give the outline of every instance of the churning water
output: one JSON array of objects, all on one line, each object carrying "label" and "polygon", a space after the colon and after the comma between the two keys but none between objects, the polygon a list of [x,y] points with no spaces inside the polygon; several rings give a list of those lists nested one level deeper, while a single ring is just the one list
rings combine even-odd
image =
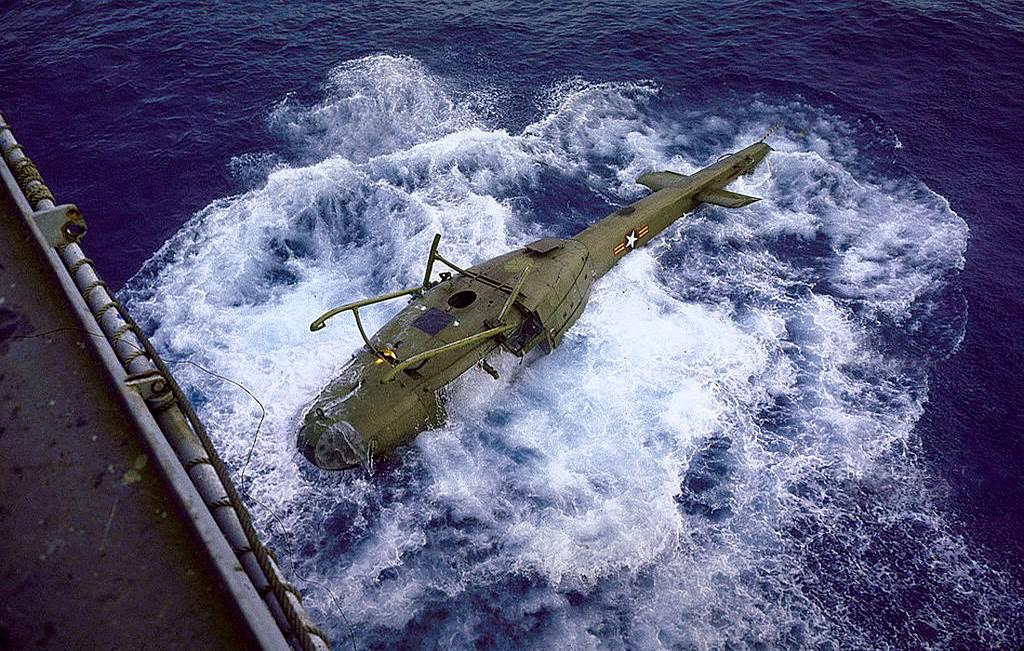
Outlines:
[{"label": "churning water", "polygon": [[[183,364],[177,370],[227,463],[242,480],[261,530],[338,646],[586,648],[871,648],[1010,644],[1019,584],[983,563],[953,527],[921,460],[914,427],[927,400],[930,365],[957,350],[967,313],[957,282],[969,236],[965,222],[920,181],[877,173],[862,152],[895,149],[895,136],[861,130],[813,104],[750,97],[740,106],[691,105],[649,81],[593,84],[570,78],[539,93],[532,123],[512,127],[501,109],[513,90],[439,77],[415,59],[373,55],[336,67],[316,104],[286,98],[270,112],[269,127],[284,153],[254,153],[232,160],[232,172],[249,190],[211,203],[180,229],[121,292],[166,357],[190,360],[242,382],[264,403],[267,414],[249,464],[245,464],[262,409],[239,388]],[[756,172],[730,187],[764,200],[740,211],[705,206],[626,259],[596,286],[591,304],[559,349],[527,366],[502,358],[500,381],[473,370],[449,388],[447,425],[428,432],[372,472],[320,473],[297,454],[294,442],[301,411],[361,343],[351,322],[336,319],[322,333],[309,333],[308,322],[337,303],[417,284],[435,231],[448,257],[470,265],[546,234],[565,237],[646,192],[633,180],[656,168],[688,173],[758,139],[779,119],[785,126],[769,141],[776,150]],[[367,310],[367,327],[379,327],[400,305]]]}]

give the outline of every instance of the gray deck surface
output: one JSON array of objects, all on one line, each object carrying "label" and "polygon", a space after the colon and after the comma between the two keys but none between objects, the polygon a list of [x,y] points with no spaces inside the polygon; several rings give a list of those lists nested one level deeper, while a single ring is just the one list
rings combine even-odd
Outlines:
[{"label": "gray deck surface", "polygon": [[28,230],[14,215],[15,207],[6,193],[0,191],[0,649],[230,649],[255,647],[248,631],[221,590],[206,555],[198,548],[125,417],[103,368],[83,339],[90,335],[72,329],[36,337],[30,336],[60,328],[76,328],[53,274],[30,243]]}]

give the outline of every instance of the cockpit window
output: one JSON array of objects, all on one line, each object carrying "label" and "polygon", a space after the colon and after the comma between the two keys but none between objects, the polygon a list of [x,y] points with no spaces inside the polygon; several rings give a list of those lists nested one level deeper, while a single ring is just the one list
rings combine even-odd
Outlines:
[{"label": "cockpit window", "polygon": [[430,308],[413,322],[413,326],[422,331],[434,337],[449,324],[454,320],[454,317],[435,308]]}]

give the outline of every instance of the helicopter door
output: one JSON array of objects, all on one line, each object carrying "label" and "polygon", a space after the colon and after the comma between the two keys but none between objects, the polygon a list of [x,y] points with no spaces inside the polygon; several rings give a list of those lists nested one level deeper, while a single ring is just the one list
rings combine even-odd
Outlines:
[{"label": "helicopter door", "polygon": [[538,338],[546,343],[547,339],[544,335],[544,328],[538,316],[534,312],[530,312],[528,316],[524,319],[519,328],[511,332],[507,337],[504,343],[506,349],[516,355],[521,357],[535,345]]}]

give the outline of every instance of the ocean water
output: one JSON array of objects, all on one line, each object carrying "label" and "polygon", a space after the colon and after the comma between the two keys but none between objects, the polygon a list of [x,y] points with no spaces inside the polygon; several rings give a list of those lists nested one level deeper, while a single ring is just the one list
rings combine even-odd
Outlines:
[{"label": "ocean water", "polygon": [[[1021,227],[1012,198],[1023,167],[1018,155],[1024,80],[1024,19],[1014,3],[839,3],[830,7],[765,2],[678,6],[575,3],[526,10],[419,3],[344,7],[305,2],[274,10],[243,2],[219,13],[181,4],[20,5],[5,10],[4,111],[60,198],[78,202],[91,224],[85,247],[168,358],[193,362],[242,383],[261,402],[190,364],[177,364],[179,376],[246,494],[259,527],[338,648],[764,649],[1016,648],[1024,637],[1024,505],[1020,400]],[[779,121],[767,163],[730,187],[764,200],[740,211],[701,207],[595,285],[592,303],[557,351],[528,365],[500,358],[500,381],[473,371],[449,387],[449,420],[370,472],[323,473],[309,466],[293,448],[302,410],[360,343],[344,321],[314,335],[307,324],[331,305],[417,283],[434,232],[449,258],[475,263],[542,235],[568,236],[644,192],[633,180],[653,168],[690,172],[759,138]],[[381,326],[398,305],[367,310],[367,327]],[[63,38],[39,40],[43,23]]]}]

